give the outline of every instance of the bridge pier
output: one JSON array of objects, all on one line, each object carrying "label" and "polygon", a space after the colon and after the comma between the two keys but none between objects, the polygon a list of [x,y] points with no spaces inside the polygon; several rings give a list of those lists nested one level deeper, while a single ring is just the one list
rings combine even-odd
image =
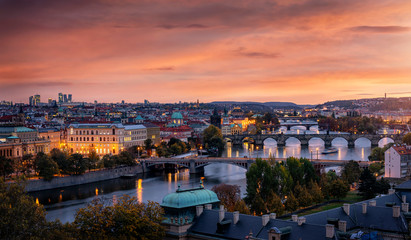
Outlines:
[{"label": "bridge pier", "polygon": [[190,174],[195,174],[199,173],[204,172],[204,167],[196,167],[196,160],[194,159],[190,159],[189,164],[190,167],[189,168]]},{"label": "bridge pier", "polygon": [[324,140],[324,145],[327,149],[327,147],[331,147],[332,145],[332,141],[330,140],[326,140],[325,142]]}]

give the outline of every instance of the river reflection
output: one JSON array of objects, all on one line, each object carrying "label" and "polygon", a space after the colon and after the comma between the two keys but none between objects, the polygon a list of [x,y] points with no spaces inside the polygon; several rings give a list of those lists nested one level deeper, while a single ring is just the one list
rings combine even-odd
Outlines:
[{"label": "river reflection", "polygon": [[246,185],[245,174],[246,170],[237,166],[224,164],[213,164],[205,167],[204,174],[198,174],[194,175],[189,173],[188,169],[184,169],[174,173],[152,173],[143,175],[130,179],[117,179],[71,187],[30,193],[39,203],[44,205],[47,212],[47,219],[50,220],[60,219],[63,223],[74,221],[75,214],[78,209],[84,207],[95,198],[99,197],[105,200],[109,204],[115,203],[119,197],[125,194],[132,196],[136,196],[139,202],[155,201],[161,203],[163,197],[167,194],[175,191],[180,184],[183,189],[200,186],[200,179],[203,179],[205,188],[210,189],[214,186],[222,183],[239,185],[241,189],[242,194],[244,194]]},{"label": "river reflection", "polygon": [[[139,202],[145,202],[149,201],[161,202],[163,197],[167,194],[175,191],[180,184],[183,189],[199,186],[200,179],[203,179],[205,188],[209,189],[218,184],[222,183],[239,185],[241,190],[242,195],[244,195],[246,186],[245,174],[246,170],[237,166],[226,164],[212,164],[205,167],[204,173],[199,175],[194,175],[189,173],[188,169],[183,169],[175,173],[151,173],[143,175],[130,179],[118,179],[58,189],[29,193],[35,198],[37,202],[44,205],[47,212],[47,219],[50,220],[60,219],[63,223],[74,221],[75,214],[78,209],[84,207],[90,202],[97,197],[105,199],[108,205],[116,202],[118,198],[125,194],[132,196],[136,196]],[[290,156],[312,158],[312,159],[357,160],[367,161],[369,155],[371,151],[369,140],[359,139],[356,143],[356,148],[348,148],[345,141],[337,139],[333,141],[333,146],[339,149],[337,153],[324,155],[320,153],[325,149],[322,140],[318,139],[313,139],[309,147],[301,147],[298,141],[290,139],[287,143],[286,147],[277,147],[275,143],[266,139],[265,145],[262,149],[258,149],[252,145],[245,144],[240,148],[233,148],[229,144],[223,154],[226,157],[266,157],[273,156],[277,158],[285,158]],[[380,146],[391,141],[387,139],[381,142]]]}]

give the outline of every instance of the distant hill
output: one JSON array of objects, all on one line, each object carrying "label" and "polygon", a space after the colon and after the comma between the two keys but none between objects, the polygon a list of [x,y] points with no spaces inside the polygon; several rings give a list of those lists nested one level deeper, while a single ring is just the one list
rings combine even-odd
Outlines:
[{"label": "distant hill", "polygon": [[236,101],[213,101],[215,102],[211,102],[211,104],[220,105],[246,105],[250,106],[251,105],[264,107],[273,108],[300,108],[316,106],[314,105],[298,105],[294,103],[290,102],[256,102],[246,101],[242,102]]}]

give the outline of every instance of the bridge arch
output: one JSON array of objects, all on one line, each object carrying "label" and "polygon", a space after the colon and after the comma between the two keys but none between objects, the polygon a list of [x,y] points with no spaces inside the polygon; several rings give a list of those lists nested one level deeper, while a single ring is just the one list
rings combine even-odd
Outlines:
[{"label": "bridge arch", "polygon": [[378,147],[382,147],[381,148],[390,143],[394,143],[394,140],[392,138],[388,137],[383,137],[385,138],[381,138],[378,142]]},{"label": "bridge arch", "polygon": [[273,138],[270,137],[266,138],[263,140],[263,145],[266,146],[277,146],[278,142]]},{"label": "bridge arch", "polygon": [[345,138],[341,137],[337,137],[335,138],[331,141],[331,145],[333,146],[342,147],[348,147],[348,142]]},{"label": "bridge arch", "polygon": [[308,144],[310,146],[323,146],[325,145],[325,141],[322,139],[318,137],[313,137],[309,139]]},{"label": "bridge arch", "polygon": [[291,125],[290,130],[298,130],[302,131],[307,130],[307,127],[302,125],[295,125],[297,126],[292,126]]},{"label": "bridge arch", "polygon": [[246,142],[250,144],[251,142],[251,144],[255,143],[255,142],[254,138],[250,137],[243,137],[241,140],[242,143],[245,143]]},{"label": "bridge arch", "polygon": [[288,146],[301,146],[301,141],[298,139],[294,137],[288,137],[285,141],[285,145]]},{"label": "bridge arch", "polygon": [[357,138],[354,142],[354,144],[357,148],[357,146],[364,147],[371,147],[372,143],[371,140],[365,137],[361,137]]}]

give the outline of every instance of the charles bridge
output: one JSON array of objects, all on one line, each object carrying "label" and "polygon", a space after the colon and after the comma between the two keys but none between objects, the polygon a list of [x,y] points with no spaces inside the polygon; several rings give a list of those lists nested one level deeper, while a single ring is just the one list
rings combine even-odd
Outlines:
[{"label": "charles bridge", "polygon": [[243,144],[243,142],[250,142],[257,146],[263,147],[265,139],[272,139],[277,142],[277,146],[282,147],[286,145],[286,141],[291,138],[297,138],[300,142],[301,146],[308,146],[310,140],[315,138],[323,140],[326,148],[332,146],[332,142],[334,139],[341,138],[346,140],[349,147],[355,147],[355,141],[361,138],[369,139],[372,147],[378,146],[379,141],[384,138],[388,138],[392,139],[396,143],[401,143],[403,134],[342,134],[254,134],[256,135],[248,134],[240,134],[238,135],[224,135],[223,137],[227,142],[231,142],[233,146],[238,146]]}]

